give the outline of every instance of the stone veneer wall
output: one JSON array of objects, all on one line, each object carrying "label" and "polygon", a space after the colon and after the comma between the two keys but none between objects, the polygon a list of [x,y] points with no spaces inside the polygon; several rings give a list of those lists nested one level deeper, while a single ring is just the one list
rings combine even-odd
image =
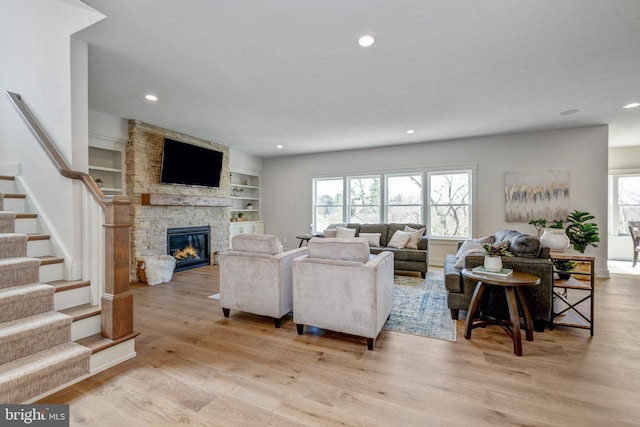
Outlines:
[{"label": "stone veneer wall", "polygon": [[[229,248],[229,212],[227,207],[166,206],[143,206],[140,201],[143,193],[218,197],[229,197],[230,178],[229,159],[229,149],[225,146],[137,121],[131,120],[129,124],[129,138],[126,149],[126,171],[127,195],[132,199],[131,214],[131,281],[138,281],[137,261],[141,256],[166,254],[167,245],[166,232],[167,228],[210,225],[211,229],[211,252],[220,252]],[[160,184],[160,171],[163,141],[165,136],[172,139],[200,146],[209,147],[224,153],[220,184],[220,188],[209,188],[194,186]]]}]

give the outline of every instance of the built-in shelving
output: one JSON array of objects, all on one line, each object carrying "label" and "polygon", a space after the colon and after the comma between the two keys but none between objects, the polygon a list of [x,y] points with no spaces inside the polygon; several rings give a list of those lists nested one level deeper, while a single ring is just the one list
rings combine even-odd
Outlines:
[{"label": "built-in shelving", "polygon": [[121,195],[125,193],[124,167],[124,142],[98,135],[90,135],[89,141],[90,143],[88,156],[89,164],[88,171],[91,176],[101,188],[105,194],[117,195]]}]

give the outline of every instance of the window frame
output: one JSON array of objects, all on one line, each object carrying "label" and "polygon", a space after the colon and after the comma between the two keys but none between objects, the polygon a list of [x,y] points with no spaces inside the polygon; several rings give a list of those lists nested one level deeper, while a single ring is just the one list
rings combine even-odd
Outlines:
[{"label": "window frame", "polygon": [[[475,194],[474,177],[474,173],[473,169],[466,169],[443,169],[430,171],[426,172],[427,183],[425,186],[425,196],[426,220],[427,231],[431,239],[448,240],[453,240],[470,239],[473,234],[475,215],[474,192]],[[434,205],[431,204],[431,177],[435,175],[453,175],[456,174],[466,174],[468,178],[468,204],[444,204],[435,206],[467,206],[467,211],[468,221],[467,225],[468,235],[449,236],[431,235],[432,227],[432,223],[433,219],[431,213],[431,209]]]},{"label": "window frame", "polygon": [[[414,223],[422,224],[426,224],[425,201],[425,172],[416,171],[412,172],[407,172],[387,173],[383,175],[384,177],[384,194],[383,201],[384,209],[383,216],[386,222],[390,222],[389,217],[389,207],[401,207],[405,206],[408,207],[419,206],[420,210],[420,219]],[[400,177],[404,177],[419,176],[421,177],[421,185],[420,204],[389,204],[389,191],[390,187],[389,183],[389,179]]]},{"label": "window frame", "polygon": [[620,216],[621,206],[637,206],[640,210],[640,203],[632,205],[619,203],[619,178],[640,177],[640,170],[636,169],[632,170],[615,170],[609,171],[608,177],[609,181],[609,193],[610,197],[609,204],[609,235],[616,236],[627,236],[630,234],[626,228],[621,231],[619,227],[621,219]]}]

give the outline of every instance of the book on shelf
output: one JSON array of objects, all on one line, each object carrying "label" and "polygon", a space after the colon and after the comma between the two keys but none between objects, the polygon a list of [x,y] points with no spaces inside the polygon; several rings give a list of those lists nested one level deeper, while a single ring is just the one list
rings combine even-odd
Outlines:
[{"label": "book on shelf", "polygon": [[507,277],[511,275],[514,271],[511,269],[502,268],[500,271],[490,271],[486,270],[484,266],[477,266],[472,269],[472,271],[476,273],[480,273],[490,275],[494,275],[503,277]]}]

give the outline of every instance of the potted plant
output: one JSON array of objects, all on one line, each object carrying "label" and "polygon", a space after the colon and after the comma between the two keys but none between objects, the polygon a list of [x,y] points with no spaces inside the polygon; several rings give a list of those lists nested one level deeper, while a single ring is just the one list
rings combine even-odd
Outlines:
[{"label": "potted plant", "polygon": [[484,244],[483,248],[485,251],[484,266],[487,271],[498,272],[502,270],[502,256],[513,256],[513,254],[508,250],[508,246],[501,244]]},{"label": "potted plant", "polygon": [[599,242],[599,234],[597,224],[589,221],[595,218],[595,217],[587,212],[575,210],[567,217],[568,224],[565,231],[574,249],[582,253],[584,253],[588,246],[598,247],[597,242]]},{"label": "potted plant", "polygon": [[576,261],[571,260],[553,259],[552,261],[556,270],[556,272],[561,280],[566,280],[571,277],[571,273],[577,265]]}]

